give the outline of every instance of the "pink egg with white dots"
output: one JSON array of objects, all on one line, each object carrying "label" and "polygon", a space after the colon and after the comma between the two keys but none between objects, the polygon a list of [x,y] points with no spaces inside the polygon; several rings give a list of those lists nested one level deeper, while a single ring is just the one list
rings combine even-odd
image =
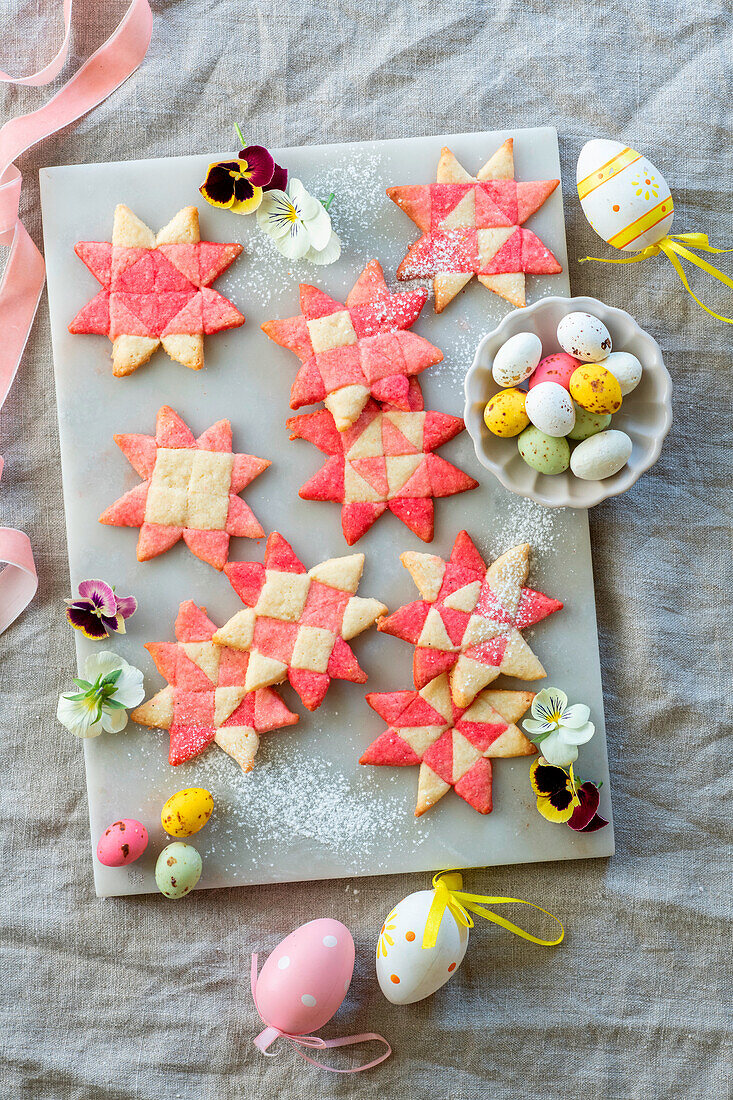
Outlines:
[{"label": "pink egg with white dots", "polygon": [[330,918],[321,918],[305,924],[288,935],[269,955],[258,976],[255,993],[259,1013],[266,1024],[288,1034],[304,1034],[318,1030],[335,1014],[344,999],[352,978],[355,953],[354,943],[350,932],[342,923]]}]

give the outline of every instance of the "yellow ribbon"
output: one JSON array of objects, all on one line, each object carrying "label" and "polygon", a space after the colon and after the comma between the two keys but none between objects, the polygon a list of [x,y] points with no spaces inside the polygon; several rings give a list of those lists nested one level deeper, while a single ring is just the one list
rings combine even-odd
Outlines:
[{"label": "yellow ribbon", "polygon": [[[435,945],[439,929],[446,909],[448,909],[459,925],[469,928],[474,926],[471,912],[491,921],[518,936],[539,945],[548,947],[560,944],[564,937],[564,929],[560,921],[547,911],[532,903],[510,897],[496,897],[467,893],[462,891],[463,882],[461,872],[450,871],[437,873],[433,879],[434,897],[428,914],[421,948],[431,948]],[[553,940],[546,940],[536,937],[509,921],[488,909],[484,906],[507,903],[518,904],[530,906],[544,913],[556,922],[561,930],[560,936]]]}]

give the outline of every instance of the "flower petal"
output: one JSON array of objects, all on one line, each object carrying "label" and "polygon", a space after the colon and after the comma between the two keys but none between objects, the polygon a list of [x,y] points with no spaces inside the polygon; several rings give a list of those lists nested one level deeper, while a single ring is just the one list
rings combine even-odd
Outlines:
[{"label": "flower petal", "polygon": [[539,795],[548,796],[559,790],[567,789],[568,777],[564,771],[547,763],[544,757],[540,757],[532,763],[530,771],[530,780],[533,791]]},{"label": "flower petal", "polygon": [[303,208],[302,218],[308,229],[312,243],[312,247],[319,251],[325,248],[333,232],[330,217],[328,213],[320,202],[313,200],[317,206],[310,212]]},{"label": "flower petal", "polygon": [[125,619],[129,618],[136,612],[138,605],[136,598],[132,596],[123,597],[115,594],[117,609],[117,613]]},{"label": "flower petal", "polygon": [[107,638],[107,632],[103,623],[98,616],[87,607],[78,607],[73,604],[66,609],[66,618],[74,628],[81,631],[85,637],[95,640],[102,640]]},{"label": "flower petal", "polygon": [[284,191],[287,186],[288,180],[288,170],[276,164],[275,163],[273,175],[269,183],[262,188],[265,190],[279,189]]},{"label": "flower petal", "polygon": [[269,183],[272,179],[275,167],[275,160],[265,147],[257,145],[250,145],[241,151],[239,155],[241,160],[246,161],[247,166],[245,170],[245,174],[252,184],[260,188]]},{"label": "flower petal", "polygon": [[589,722],[577,729],[564,726],[559,731],[563,739],[567,744],[576,746],[587,743],[593,736],[595,732],[595,725]]},{"label": "flower petal", "polygon": [[554,823],[560,823],[567,822],[573,814],[574,809],[573,800],[571,792],[566,790],[549,797],[539,796],[537,800],[537,808],[540,814],[548,820]]},{"label": "flower petal", "polygon": [[116,683],[113,699],[127,709],[138,705],[144,697],[143,674],[140,670],[130,665],[125,662],[120,676]]},{"label": "flower petal", "polygon": [[598,789],[592,782],[585,782],[578,790],[579,805],[575,807],[571,817],[568,822],[569,827],[576,831],[583,831],[590,823],[596,814],[600,798]]},{"label": "flower petal", "polygon": [[575,728],[579,728],[587,723],[590,715],[590,708],[584,704],[580,703],[566,706],[562,713],[561,725],[565,727]]},{"label": "flower petal", "polygon": [[98,736],[102,731],[102,723],[94,721],[97,710],[97,705],[93,699],[74,700],[62,694],[58,699],[57,712],[57,720],[74,735],[81,738],[90,738]]},{"label": "flower petal", "polygon": [[251,194],[242,198],[236,198],[230,207],[231,211],[237,214],[247,214],[255,212],[259,207],[261,203],[263,195],[262,189],[258,187],[252,188],[245,179],[236,180],[235,187],[235,196],[243,192],[242,184],[247,184],[251,191]]},{"label": "flower petal", "polygon": [[562,736],[560,731],[553,731],[542,741],[541,750],[543,755],[547,762],[561,768],[567,767],[578,759],[578,750],[576,746],[567,743]]},{"label": "flower petal", "polygon": [[114,616],[102,616],[101,621],[107,632],[125,634],[126,632],[124,618],[118,614]]},{"label": "flower petal", "polygon": [[332,232],[326,247],[317,252],[312,246],[304,259],[317,265],[326,265],[334,262],[339,259],[341,252],[341,244],[340,240],[336,234]]},{"label": "flower petal", "polygon": [[279,239],[290,233],[290,228],[297,214],[289,197],[284,191],[274,190],[264,194],[262,201],[257,211],[257,222],[260,229],[275,240]]},{"label": "flower petal", "polygon": [[539,734],[552,732],[556,728],[555,725],[544,720],[530,718],[523,720],[522,725],[527,732],[534,734]]},{"label": "flower petal", "polygon": [[275,240],[278,250],[287,258],[295,260],[304,258],[311,246],[310,237],[308,231],[301,221],[291,222],[289,233]]},{"label": "flower petal", "polygon": [[111,733],[118,733],[126,727],[128,722],[128,718],[127,711],[123,709],[110,709],[103,706],[102,711],[101,724],[104,730]]},{"label": "flower petal", "polygon": [[567,696],[559,689],[551,687],[541,689],[532,702],[531,711],[533,718],[548,720],[550,716],[556,713],[561,713],[567,705]]},{"label": "flower petal", "polygon": [[126,666],[128,664],[122,658],[113,652],[104,650],[91,655],[86,659],[84,667],[84,674],[86,679],[93,683],[96,681],[99,676],[104,676],[110,673]]},{"label": "flower petal", "polygon": [[222,208],[228,208],[234,202],[234,178],[231,173],[240,169],[237,161],[210,165],[206,179],[199,189],[203,197],[212,205]]},{"label": "flower petal", "polygon": [[102,614],[111,615],[115,614],[116,601],[113,589],[104,581],[92,579],[83,581],[78,586],[79,595],[84,599],[92,601],[93,605],[100,610]]}]

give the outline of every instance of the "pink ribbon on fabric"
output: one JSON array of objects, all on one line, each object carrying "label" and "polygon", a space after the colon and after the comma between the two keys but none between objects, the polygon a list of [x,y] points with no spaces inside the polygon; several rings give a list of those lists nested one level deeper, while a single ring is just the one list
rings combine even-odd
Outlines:
[{"label": "pink ribbon on fabric", "polygon": [[[34,144],[75,121],[105,99],[136,70],[145,56],[152,32],[152,14],[147,0],[134,0],[115,31],[60,91],[38,110],[10,120],[0,129],[0,245],[11,247],[0,288],[0,409],[14,381],[36,312],[45,281],[45,261],[18,217],[22,178],[13,161]],[[0,634],[16,619],[32,600],[38,583],[30,542],[26,535],[14,529],[0,528],[0,594]],[[23,78],[14,78],[0,71],[0,82],[32,86],[47,84],[57,76],[66,61],[70,39],[73,0],[63,0],[64,38],[56,57],[39,72]]]},{"label": "pink ribbon on fabric", "polygon": [[[254,1044],[260,1052],[269,1057],[275,1056],[267,1053],[267,1047],[278,1038],[284,1038],[290,1042],[299,1056],[308,1062],[329,1072],[344,1074],[356,1073],[372,1068],[386,1060],[392,1053],[391,1046],[383,1036],[375,1033],[365,1033],[330,1040],[326,1040],[314,1035],[296,1035],[284,1032],[268,1024],[261,1014],[257,1003],[256,990],[258,971],[258,956],[254,953],[251,958],[251,991],[256,1010],[265,1026],[264,1030],[254,1039]],[[356,1044],[369,1041],[377,1041],[385,1044],[386,1052],[369,1062],[350,1069],[340,1069],[329,1066],[309,1056],[300,1047],[315,1049],[326,1049]]]}]

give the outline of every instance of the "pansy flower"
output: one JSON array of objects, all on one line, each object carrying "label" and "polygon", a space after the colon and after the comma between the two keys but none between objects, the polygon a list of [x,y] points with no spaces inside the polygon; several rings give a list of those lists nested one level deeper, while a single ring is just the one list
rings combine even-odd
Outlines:
[{"label": "pansy flower", "polygon": [[587,780],[580,786],[576,788],[576,794],[580,803],[575,808],[571,817],[567,823],[571,829],[577,831],[592,832],[602,828],[609,822],[597,813],[600,799],[599,786]]},{"label": "pansy flower", "polygon": [[580,785],[571,765],[568,772],[547,762],[541,757],[531,765],[530,778],[532,788],[537,796],[537,809],[542,816],[554,823],[566,823],[575,831],[595,832],[609,823],[597,813],[600,797],[598,786],[588,780]]},{"label": "pansy flower", "polygon": [[339,258],[341,250],[340,240],[333,230],[327,207],[307,191],[299,179],[292,178],[286,190],[276,189],[268,191],[257,211],[257,222],[261,230],[271,237],[276,248],[289,260],[303,260],[321,265],[330,264]]},{"label": "pansy flower", "polygon": [[103,640],[113,633],[125,633],[125,620],[133,615],[137,609],[137,602],[133,596],[124,597],[116,595],[113,588],[104,581],[91,579],[80,582],[78,589],[79,598],[67,601],[66,617],[72,626],[83,633],[85,637],[95,640]]},{"label": "pansy flower", "polygon": [[213,163],[209,167],[206,179],[198,190],[211,205],[240,214],[250,213],[258,209],[265,191],[275,188],[282,189],[287,185],[288,171],[277,165],[267,149],[258,145],[246,145],[238,126],[237,133],[244,147],[240,151],[236,160]]},{"label": "pansy flower", "polygon": [[92,738],[98,736],[104,731],[115,733],[125,729],[128,719],[127,710],[138,705],[144,697],[143,675],[141,671],[127,663],[124,659],[108,650],[89,655],[84,666],[84,678],[73,679],[79,691],[61,695],[58,702],[57,719],[71,732],[81,738]]},{"label": "pansy flower", "polygon": [[531,736],[532,741],[539,746],[544,757],[549,763],[561,768],[569,766],[578,759],[578,745],[587,743],[594,736],[595,726],[589,721],[590,709],[584,704],[568,705],[567,695],[559,689],[552,687],[541,690],[534,698],[531,708],[532,718],[524,720],[523,727]]}]

